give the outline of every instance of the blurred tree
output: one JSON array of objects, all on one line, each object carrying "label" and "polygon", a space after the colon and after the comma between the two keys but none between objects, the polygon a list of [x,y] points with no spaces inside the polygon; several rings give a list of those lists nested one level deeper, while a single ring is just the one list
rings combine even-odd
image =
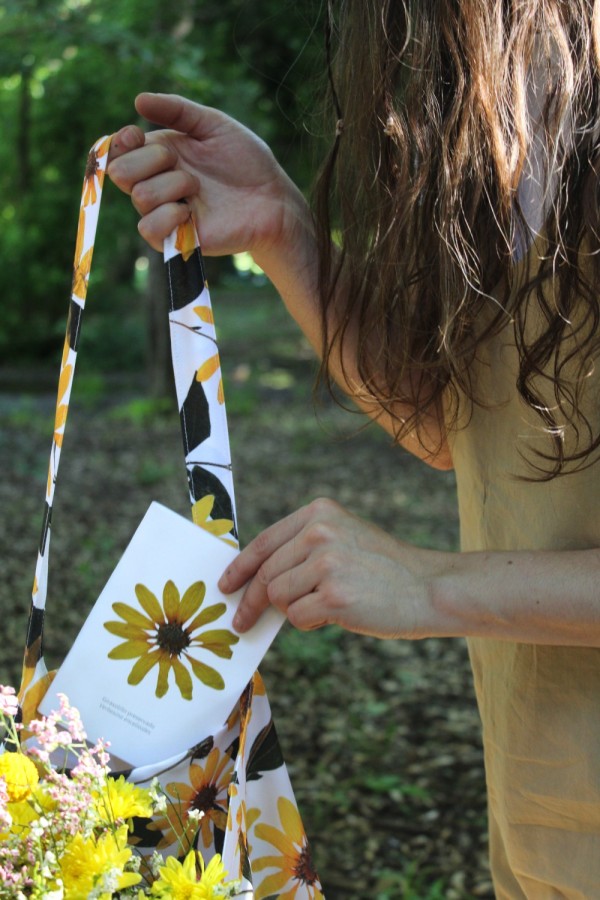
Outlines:
[{"label": "blurred tree", "polygon": [[[111,132],[132,119],[134,95],[141,90],[177,92],[226,110],[261,134],[300,183],[307,184],[309,168],[303,153],[304,135],[313,128],[312,97],[315,71],[321,69],[319,20],[321,0],[302,5],[292,0],[183,0],[167,5],[163,0],[0,0],[0,114],[3,126],[0,148],[0,266],[3,273],[3,295],[0,310],[0,349],[3,360],[43,359],[60,349],[69,289],[80,180],[88,147],[101,134]],[[94,290],[87,315],[98,357],[109,356],[114,365],[141,365],[146,329],[140,327],[141,301],[146,288],[139,273],[148,272],[149,266],[136,266],[136,260],[147,255],[136,233],[136,216],[126,199],[114,196],[104,204],[93,272]],[[103,323],[93,313],[100,307]]]}]

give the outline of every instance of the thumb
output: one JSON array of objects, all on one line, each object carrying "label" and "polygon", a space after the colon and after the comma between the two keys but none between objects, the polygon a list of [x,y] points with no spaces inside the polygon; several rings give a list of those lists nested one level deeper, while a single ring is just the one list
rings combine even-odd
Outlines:
[{"label": "thumb", "polygon": [[136,110],[145,118],[154,124],[186,134],[196,139],[201,140],[209,136],[214,129],[231,121],[228,116],[215,109],[201,105],[177,95],[144,92],[138,95],[135,102]]},{"label": "thumb", "polygon": [[144,145],[145,139],[144,132],[137,126],[133,125],[129,125],[122,128],[113,135],[108,158],[109,163],[126,153],[132,150],[138,149]]}]

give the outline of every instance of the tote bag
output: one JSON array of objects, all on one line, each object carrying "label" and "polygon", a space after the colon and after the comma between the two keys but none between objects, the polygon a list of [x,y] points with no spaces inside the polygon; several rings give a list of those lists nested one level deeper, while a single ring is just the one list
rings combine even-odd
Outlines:
[{"label": "tote bag", "polygon": [[[233,709],[222,709],[222,727],[192,747],[183,747],[176,756],[124,772],[130,781],[147,786],[157,777],[169,801],[165,813],[146,820],[135,820],[131,841],[143,856],[156,851],[183,856],[193,836],[206,864],[215,853],[220,853],[230,878],[241,880],[241,896],[265,900],[319,900],[323,896],[279,744],[263,683],[256,672]],[[193,521],[221,539],[236,544],[238,534],[222,377],[212,310],[195,229],[192,221],[181,227],[164,243],[169,299],[169,323],[174,373]],[[38,713],[38,708],[53,679],[44,662],[42,643],[47,604],[48,570],[52,511],[90,271],[104,178],[111,138],[106,136],[95,143],[88,156],[79,215],[71,299],[60,371],[56,412],[45,497],[43,524],[33,588],[19,701],[24,728]],[[199,831],[195,822],[188,824],[188,813],[194,809],[203,813]]]}]

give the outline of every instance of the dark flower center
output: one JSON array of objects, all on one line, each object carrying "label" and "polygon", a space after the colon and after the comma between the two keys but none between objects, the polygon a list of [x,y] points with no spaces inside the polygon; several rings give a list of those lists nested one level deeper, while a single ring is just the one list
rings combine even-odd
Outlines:
[{"label": "dark flower center", "polygon": [[215,784],[211,783],[202,786],[202,787],[196,794],[189,808],[205,813],[216,807],[217,787]]},{"label": "dark flower center", "polygon": [[89,180],[90,179],[95,176],[98,170],[98,162],[97,157],[95,151],[92,150],[88,155],[85,172],[85,179]]},{"label": "dark flower center", "polygon": [[179,656],[183,650],[189,646],[191,641],[189,636],[178,623],[164,623],[159,626],[156,639],[158,646],[162,649],[166,650],[173,656]]},{"label": "dark flower center", "polygon": [[314,868],[308,846],[305,846],[300,853],[295,867],[294,868],[294,874],[303,884],[313,885],[318,879],[318,875]]}]

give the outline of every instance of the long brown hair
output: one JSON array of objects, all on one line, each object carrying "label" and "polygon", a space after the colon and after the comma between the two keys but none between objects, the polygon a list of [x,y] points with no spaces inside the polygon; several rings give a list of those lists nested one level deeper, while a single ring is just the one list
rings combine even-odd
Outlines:
[{"label": "long brown hair", "polygon": [[[587,374],[600,347],[600,271],[597,168],[600,128],[600,0],[329,0],[327,43],[330,77],[331,148],[317,182],[315,210],[321,251],[320,280],[324,333],[323,376],[333,347],[348,339],[348,322],[358,323],[358,367],[361,380],[390,412],[397,400],[410,400],[415,406],[414,417],[397,422],[398,438],[419,425],[426,410],[447,402],[456,411],[459,391],[477,403],[477,390],[469,381],[469,367],[482,340],[511,322],[521,362],[516,385],[525,402],[538,413],[554,445],[547,453],[528,454],[539,478],[550,478],[591,461],[600,439],[580,405]],[[515,263],[515,249],[533,240],[517,193],[534,140],[544,149],[543,193],[551,197],[543,227],[543,251],[534,270],[524,276]],[[530,330],[531,303],[536,303],[544,327]],[[537,124],[530,109],[534,88],[542,99]],[[576,438],[567,451],[561,435],[566,420]],[[331,249],[331,232],[339,234],[340,249]],[[335,293],[341,277],[345,290]]]}]

